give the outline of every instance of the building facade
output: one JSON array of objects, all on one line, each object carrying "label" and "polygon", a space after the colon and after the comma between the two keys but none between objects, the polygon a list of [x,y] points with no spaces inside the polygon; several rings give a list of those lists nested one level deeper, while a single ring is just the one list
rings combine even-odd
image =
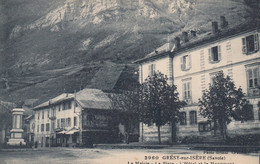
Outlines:
[{"label": "building facade", "polygon": [[[126,132],[132,136],[132,141],[138,141],[139,133],[138,121],[128,123],[122,118],[123,112],[112,108],[109,94],[97,89],[90,89],[86,88],[74,94],[62,94],[52,99],[33,108],[34,112],[34,121],[30,121],[34,126],[34,142],[36,147],[64,146],[91,146],[92,144],[103,143],[110,143],[121,142],[120,138],[120,134],[125,135]],[[133,120],[137,117],[133,116]],[[128,128],[132,126],[134,128]],[[120,128],[125,130],[120,130]]]},{"label": "building facade", "polygon": [[[79,129],[79,118],[78,113],[75,112],[76,104],[75,106],[74,94],[68,94],[64,93],[55,98],[48,101],[33,108],[34,112],[34,138],[35,146],[38,147],[61,146],[66,146],[73,143],[72,140],[74,133],[69,135],[65,137],[61,137],[63,134],[63,132],[67,132],[73,129]],[[77,137],[75,143],[79,142]]]},{"label": "building facade", "polygon": [[[191,135],[204,136],[209,136],[213,134],[213,123],[204,118],[199,114],[198,99],[201,98],[204,91],[209,88],[209,84],[214,80],[214,76],[220,71],[231,77],[237,87],[241,87],[247,98],[252,105],[251,116],[250,120],[242,123],[239,121],[233,121],[227,126],[229,136],[241,134],[256,133],[260,133],[260,110],[258,106],[260,99],[260,93],[259,89],[260,79],[260,62],[259,39],[260,28],[255,26],[244,24],[234,28],[227,28],[224,23],[220,21],[222,29],[218,29],[217,22],[212,23],[212,24],[212,32],[200,38],[192,31],[189,37],[186,31],[182,33],[181,39],[176,36],[173,49],[168,42],[168,48],[161,51],[156,51],[137,61],[139,64],[139,80],[141,83],[150,75],[152,75],[155,71],[159,71],[168,76],[169,84],[175,84],[178,90],[180,99],[186,101],[187,104],[181,111],[182,118],[178,127],[178,136],[187,136]],[[166,133],[166,139],[170,139],[170,134]],[[165,129],[171,129],[169,127]]]}]

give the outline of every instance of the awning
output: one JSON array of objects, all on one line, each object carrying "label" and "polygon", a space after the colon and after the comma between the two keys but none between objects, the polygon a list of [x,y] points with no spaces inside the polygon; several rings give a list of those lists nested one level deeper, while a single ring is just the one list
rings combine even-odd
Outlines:
[{"label": "awning", "polygon": [[57,133],[58,134],[64,134],[68,131],[63,130]]},{"label": "awning", "polygon": [[68,131],[64,134],[69,134],[69,135],[73,134],[77,132],[79,132],[79,130],[77,129],[72,130]]}]

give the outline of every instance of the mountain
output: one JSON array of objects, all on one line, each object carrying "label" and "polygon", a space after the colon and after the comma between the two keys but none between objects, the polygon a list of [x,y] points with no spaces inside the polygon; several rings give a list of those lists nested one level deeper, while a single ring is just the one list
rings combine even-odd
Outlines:
[{"label": "mountain", "polygon": [[33,98],[46,99],[51,98],[65,91],[72,92],[75,90],[88,85],[94,75],[102,66],[102,61],[110,61],[118,63],[131,63],[132,61],[142,57],[166,42],[168,37],[172,39],[183,31],[195,30],[200,35],[209,32],[211,27],[211,21],[218,21],[220,16],[224,15],[228,21],[230,26],[233,26],[248,19],[249,15],[246,11],[247,7],[242,0],[131,0],[18,0],[2,0],[0,3],[0,40],[2,44],[0,46],[0,99],[15,102]]}]

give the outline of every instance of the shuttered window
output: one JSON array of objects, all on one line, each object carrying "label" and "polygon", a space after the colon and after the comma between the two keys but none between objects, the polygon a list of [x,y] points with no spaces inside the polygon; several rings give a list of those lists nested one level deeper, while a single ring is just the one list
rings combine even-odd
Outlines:
[{"label": "shuttered window", "polygon": [[248,96],[260,96],[260,87],[259,89],[260,83],[260,63],[253,63],[255,64],[246,65],[247,86]]},{"label": "shuttered window", "polygon": [[196,124],[197,124],[197,112],[195,111],[190,111],[189,115],[190,117],[190,123],[191,125]]},{"label": "shuttered window", "polygon": [[259,84],[258,85],[259,81],[258,83],[259,79],[259,72],[258,67],[254,67],[252,68],[248,68],[247,72],[248,80],[248,87],[251,88],[257,88]]},{"label": "shuttered window", "polygon": [[156,68],[156,65],[154,64],[150,64],[148,67],[149,71],[148,69],[149,75],[149,76],[153,76],[155,72]]},{"label": "shuttered window", "polygon": [[221,46],[215,46],[208,49],[209,62],[212,63],[219,62],[221,59]]},{"label": "shuttered window", "polygon": [[258,34],[253,34],[255,35],[250,35],[246,37],[242,38],[242,50],[243,54],[247,54],[247,55],[258,51],[259,49],[259,38]]},{"label": "shuttered window", "polygon": [[181,62],[180,60],[181,65],[181,69],[182,71],[189,70],[191,67],[191,56],[190,55],[187,55],[183,56],[180,58]]}]

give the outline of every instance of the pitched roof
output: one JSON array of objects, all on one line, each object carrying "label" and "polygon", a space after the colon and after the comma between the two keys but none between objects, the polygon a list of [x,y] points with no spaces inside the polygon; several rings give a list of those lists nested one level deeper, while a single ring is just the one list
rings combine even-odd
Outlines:
[{"label": "pitched roof", "polygon": [[52,99],[50,99],[50,100],[43,103],[33,108],[33,110],[35,110],[49,106],[49,104],[56,104],[63,101],[67,100],[72,99],[74,98],[74,94],[64,93]]},{"label": "pitched roof", "polygon": [[74,99],[74,98],[76,94],[76,100],[80,105],[82,108],[87,109],[103,109],[108,110],[112,109],[111,106],[111,102],[109,97],[109,93],[105,93],[102,91],[98,89],[92,89],[86,88],[80,91],[75,94],[68,94],[64,93],[37,106],[33,108],[33,110],[42,109],[40,108],[48,107],[50,103],[51,104],[56,104],[67,100]]},{"label": "pitched roof", "polygon": [[[231,27],[224,29],[220,29],[223,31],[219,31],[217,34],[213,34],[210,32],[204,34],[191,39],[191,40],[185,43],[181,43],[181,47],[177,49],[171,48],[167,48],[167,46],[169,43],[164,44],[163,46],[159,47],[159,49],[163,49],[164,48],[165,49],[160,51],[156,50],[159,52],[153,52],[147,55],[143,58],[134,61],[134,63],[141,63],[149,60],[158,58],[162,57],[166,55],[170,55],[172,56],[181,52],[189,50],[196,47],[203,46],[206,44],[208,44],[214,42],[230,37],[240,34],[255,30],[260,28],[256,26],[256,22],[248,21],[249,22],[245,22],[233,27]],[[173,51],[170,49],[174,49],[175,50]]]},{"label": "pitched roof", "polygon": [[102,68],[98,71],[92,79],[89,85],[85,86],[88,88],[92,88],[99,89],[104,91],[113,90],[115,87],[116,83],[117,83],[119,78],[125,67],[125,65],[121,64],[117,64],[109,62],[104,62],[104,64]]},{"label": "pitched roof", "polygon": [[111,101],[109,97],[109,94],[102,91],[98,89],[92,89],[86,88],[76,93],[76,99],[79,104],[84,108],[95,109],[103,109],[108,110],[112,109],[111,106]]}]

